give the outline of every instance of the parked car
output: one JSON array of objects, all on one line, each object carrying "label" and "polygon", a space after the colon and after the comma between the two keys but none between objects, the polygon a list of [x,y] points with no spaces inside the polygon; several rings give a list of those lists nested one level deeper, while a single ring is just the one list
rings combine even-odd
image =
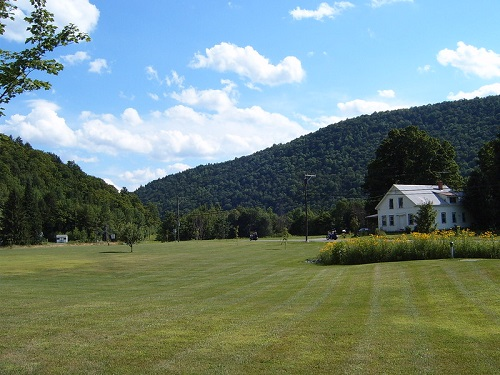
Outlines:
[{"label": "parked car", "polygon": [[369,234],[370,234],[370,229],[368,228],[360,228],[358,231],[358,235],[361,236],[365,236]]},{"label": "parked car", "polygon": [[250,241],[255,240],[259,239],[258,238],[257,232],[253,232],[251,233],[250,234]]}]

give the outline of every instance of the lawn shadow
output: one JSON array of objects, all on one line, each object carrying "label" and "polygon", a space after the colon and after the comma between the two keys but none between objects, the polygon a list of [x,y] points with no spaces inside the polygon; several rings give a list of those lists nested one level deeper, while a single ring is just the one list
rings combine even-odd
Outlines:
[{"label": "lawn shadow", "polygon": [[113,254],[126,253],[130,253],[130,251],[102,251],[99,253],[104,254]]}]

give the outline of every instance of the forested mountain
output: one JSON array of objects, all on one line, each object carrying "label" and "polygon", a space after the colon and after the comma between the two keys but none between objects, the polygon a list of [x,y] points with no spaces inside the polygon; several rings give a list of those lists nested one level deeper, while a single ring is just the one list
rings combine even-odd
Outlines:
[{"label": "forested mountain", "polygon": [[68,233],[71,240],[89,241],[102,238],[105,232],[116,233],[119,225],[130,221],[142,227],[146,224],[149,213],[136,195],[125,190],[119,192],[101,179],[87,175],[73,162],[63,163],[57,155],[33,149],[29,143],[25,143],[19,138],[15,139],[0,133],[0,244],[33,244],[48,239],[53,241],[56,233]]},{"label": "forested mountain", "polygon": [[500,129],[500,96],[448,102],[366,115],[336,123],[285,144],[279,144],[251,155],[220,163],[200,166],[150,182],[136,191],[142,201],[156,203],[162,213],[167,210],[176,211],[178,202],[182,213],[203,205],[220,205],[224,210],[239,206],[271,208],[279,215],[303,206],[304,186],[304,173],[317,175],[308,183],[308,195],[311,206],[316,209],[329,209],[338,198],[364,198],[362,186],[368,163],[374,158],[375,150],[391,129],[414,125],[434,137],[449,141],[455,149],[458,163],[464,176],[468,175],[474,167],[478,151],[484,143],[495,138]]}]

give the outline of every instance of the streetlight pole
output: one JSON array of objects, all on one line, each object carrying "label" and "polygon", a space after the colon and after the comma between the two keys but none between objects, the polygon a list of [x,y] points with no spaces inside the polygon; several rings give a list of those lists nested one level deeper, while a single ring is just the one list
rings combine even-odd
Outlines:
[{"label": "streetlight pole", "polygon": [[307,191],[308,183],[311,178],[316,177],[316,175],[311,175],[305,174],[304,179],[304,189],[305,207],[306,223],[306,227],[305,242],[308,242],[308,201],[307,196],[308,198]]}]

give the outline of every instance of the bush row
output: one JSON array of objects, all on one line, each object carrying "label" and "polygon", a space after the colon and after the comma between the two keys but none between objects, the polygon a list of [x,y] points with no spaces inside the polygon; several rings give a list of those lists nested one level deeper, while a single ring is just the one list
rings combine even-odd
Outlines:
[{"label": "bush row", "polygon": [[491,231],[478,236],[473,232],[466,230],[458,232],[452,231],[437,231],[430,234],[414,233],[394,237],[382,236],[371,236],[344,241],[330,242],[321,249],[316,262],[327,265],[346,265],[398,261],[436,259],[441,259],[453,257],[458,258],[491,258],[500,259],[500,246],[497,238]]}]

